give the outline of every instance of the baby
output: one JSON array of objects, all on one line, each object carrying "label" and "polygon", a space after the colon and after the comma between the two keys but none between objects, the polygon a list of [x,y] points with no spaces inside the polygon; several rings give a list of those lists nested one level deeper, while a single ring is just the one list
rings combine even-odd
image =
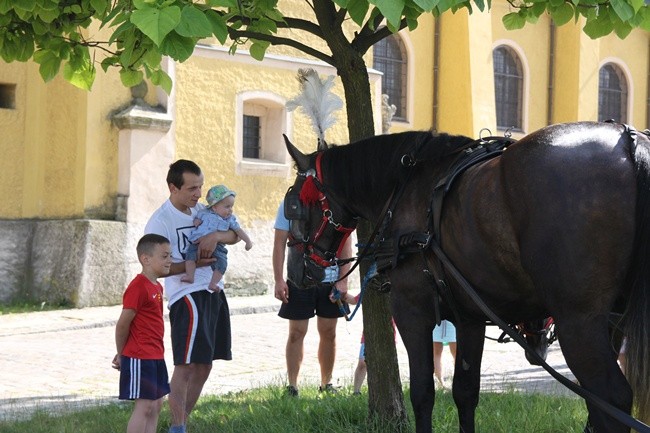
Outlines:
[{"label": "baby", "polygon": [[[207,207],[199,211],[194,222],[195,227],[190,234],[189,239],[190,243],[185,252],[185,265],[186,271],[181,281],[193,284],[198,256],[198,239],[212,232],[233,230],[245,243],[245,250],[250,250],[253,244],[247,233],[241,228],[233,211],[235,199],[235,192],[223,185],[218,185],[211,187],[206,196]],[[219,291],[218,283],[222,279],[227,267],[227,250],[224,244],[218,244],[211,256],[217,259],[211,265],[213,272],[209,286],[209,290]]]}]

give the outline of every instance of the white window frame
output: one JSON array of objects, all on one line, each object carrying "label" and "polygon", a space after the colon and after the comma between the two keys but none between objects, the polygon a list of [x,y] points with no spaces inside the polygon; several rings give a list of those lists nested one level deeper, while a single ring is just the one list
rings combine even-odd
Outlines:
[{"label": "white window frame", "polygon": [[[627,88],[627,104],[626,108],[627,124],[632,124],[631,119],[633,119],[634,87],[634,83],[632,79],[632,74],[626,63],[621,59],[617,57],[606,57],[600,63],[598,69],[598,75],[600,72],[601,68],[608,64],[613,64],[621,70],[626,80]],[[600,87],[598,83],[597,89],[598,95],[597,102],[600,97]],[[596,120],[600,115],[597,105],[596,114]]]},{"label": "white window frame", "polygon": [[[292,116],[286,109],[286,99],[271,92],[263,91],[246,91],[237,95],[236,106],[235,133],[235,159],[236,163],[235,172],[239,175],[263,175],[283,177],[287,177],[290,173],[291,168],[290,159],[282,136],[291,130]],[[243,121],[244,115],[256,116],[260,118],[260,143],[259,158],[243,158]]]}]

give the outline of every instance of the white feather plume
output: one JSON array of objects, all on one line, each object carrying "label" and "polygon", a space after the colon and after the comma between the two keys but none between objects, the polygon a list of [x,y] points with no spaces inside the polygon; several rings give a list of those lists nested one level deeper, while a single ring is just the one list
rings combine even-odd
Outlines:
[{"label": "white feather plume", "polygon": [[334,112],[342,108],[343,104],[342,100],[330,91],[334,84],[334,76],[330,75],[327,79],[321,80],[316,71],[312,69],[300,69],[297,76],[301,86],[301,94],[286,103],[287,110],[292,111],[299,107],[302,107],[302,112],[311,119],[313,128],[317,136],[319,141],[318,145],[319,149],[326,146],[325,137],[325,131],[330,127],[335,124],[336,120]]}]

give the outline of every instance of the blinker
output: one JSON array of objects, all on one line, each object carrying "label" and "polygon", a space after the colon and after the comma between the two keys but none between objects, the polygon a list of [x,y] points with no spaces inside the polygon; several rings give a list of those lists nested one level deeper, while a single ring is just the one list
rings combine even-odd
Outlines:
[{"label": "blinker", "polygon": [[294,191],[292,186],[290,187],[287,192],[285,196],[284,203],[284,213],[285,217],[289,220],[307,220],[308,216],[307,209],[303,205],[299,197],[299,193]]}]

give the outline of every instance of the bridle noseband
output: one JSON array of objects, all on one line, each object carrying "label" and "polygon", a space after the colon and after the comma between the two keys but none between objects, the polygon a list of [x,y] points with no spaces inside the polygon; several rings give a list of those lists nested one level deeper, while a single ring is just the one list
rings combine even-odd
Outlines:
[{"label": "bridle noseband", "polygon": [[[306,177],[300,192],[300,200],[303,206],[307,206],[318,205],[321,210],[321,216],[320,223],[311,240],[309,234],[300,240],[293,240],[290,244],[295,245],[301,244],[304,258],[318,265],[323,268],[326,268],[340,263],[339,256],[349,236],[357,228],[356,218],[353,225],[347,226],[342,223],[335,220],[326,191],[322,176],[321,164],[322,152],[319,152],[316,157],[315,171],[309,170],[303,173],[299,172],[299,176]],[[329,227],[342,234],[335,253],[328,250],[322,250],[317,244]]]}]

